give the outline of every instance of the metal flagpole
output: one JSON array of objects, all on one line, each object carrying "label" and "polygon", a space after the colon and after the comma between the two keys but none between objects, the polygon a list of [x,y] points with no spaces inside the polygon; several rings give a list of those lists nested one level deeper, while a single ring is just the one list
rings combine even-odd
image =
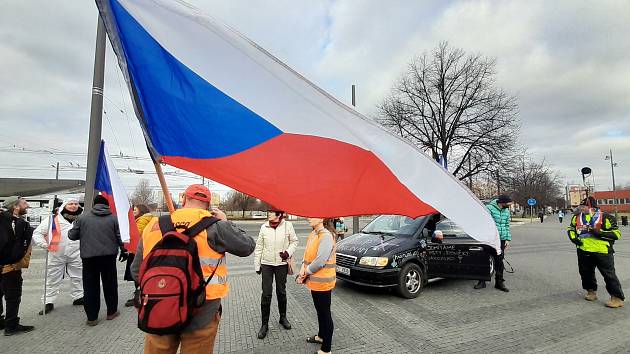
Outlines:
[{"label": "metal flagpole", "polygon": [[[46,314],[47,292],[47,283],[48,271],[49,251],[50,250],[46,249],[45,270],[44,286],[43,305],[43,316],[48,315]],[[54,222],[54,218],[55,212],[54,212],[56,204],[57,204],[58,196],[55,194],[51,208],[52,211],[51,216],[49,223],[49,230],[52,226],[50,223]],[[59,178],[59,162],[57,162],[56,167],[56,180],[60,179]],[[47,243],[53,242],[51,238]],[[50,234],[49,237],[53,237]]]},{"label": "metal flagpole", "polygon": [[[360,225],[359,222],[359,218],[358,216],[354,216],[352,220],[353,226],[353,233],[355,234],[359,232]],[[356,85],[353,84],[352,87],[352,106],[355,107],[356,107],[356,97],[355,95]]]},{"label": "metal flagpole", "polygon": [[100,148],[102,125],[103,97],[104,71],[105,61],[106,33],[104,23],[99,15],[98,20],[96,43],[94,67],[91,108],[87,166],[84,205],[85,211],[89,211],[93,207],[94,189]]},{"label": "metal flagpole", "polygon": [[[47,266],[48,268],[49,253],[48,249],[46,249],[45,269],[44,289],[43,302],[43,307],[42,312],[43,310],[43,315],[46,316],[46,304],[47,284],[48,271]],[[51,222],[53,222],[53,217],[51,217]]]}]

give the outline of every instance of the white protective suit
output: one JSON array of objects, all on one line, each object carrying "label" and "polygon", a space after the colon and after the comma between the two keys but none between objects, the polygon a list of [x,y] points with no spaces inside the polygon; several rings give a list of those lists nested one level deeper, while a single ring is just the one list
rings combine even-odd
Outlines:
[{"label": "white protective suit", "polygon": [[[71,201],[78,202],[76,199],[67,199],[59,208],[57,213],[61,232],[61,239],[58,250],[54,252],[49,251],[47,271],[48,275],[46,287],[46,298],[44,302],[54,304],[58,296],[64,275],[66,271],[70,278],[71,282],[71,296],[74,301],[83,297],[82,268],[82,261],[80,257],[80,248],[79,241],[73,241],[68,239],[68,232],[72,228],[72,224],[61,215],[61,211],[65,208],[66,204]],[[44,249],[48,249],[48,243],[46,239],[48,236],[50,217],[46,217],[33,233],[33,240],[36,245]],[[42,296],[42,303],[44,300],[44,296]]]}]

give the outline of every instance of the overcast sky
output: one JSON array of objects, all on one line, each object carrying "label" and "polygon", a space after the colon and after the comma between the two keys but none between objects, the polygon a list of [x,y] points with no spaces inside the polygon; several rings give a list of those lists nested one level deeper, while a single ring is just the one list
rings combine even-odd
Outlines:
[{"label": "overcast sky", "polygon": [[[610,164],[603,159],[611,148],[619,166],[616,170],[617,184],[630,186],[630,1],[624,1],[384,1],[220,1],[188,0],[193,4],[236,28],[289,65],[343,101],[350,103],[350,85],[357,84],[357,110],[374,117],[376,107],[412,58],[432,49],[441,41],[497,60],[497,85],[519,98],[521,141],[536,159],[546,158],[568,182],[578,182],[580,167],[589,166],[593,169],[597,189],[611,189]],[[97,12],[92,1],[1,0],[0,8],[0,177],[54,177],[53,164],[58,161],[62,164],[61,178],[84,178],[84,171],[70,166],[85,166],[87,145]],[[103,134],[111,153],[148,157],[139,125],[133,114],[127,90],[108,42],[106,70]],[[152,171],[149,161],[115,159],[116,167]],[[196,180],[189,177],[167,177],[175,190]],[[120,175],[131,190],[141,176],[124,173]],[[16,152],[13,146],[52,153]],[[156,175],[146,175],[154,186],[158,185]],[[213,189],[226,190],[216,184]]]}]

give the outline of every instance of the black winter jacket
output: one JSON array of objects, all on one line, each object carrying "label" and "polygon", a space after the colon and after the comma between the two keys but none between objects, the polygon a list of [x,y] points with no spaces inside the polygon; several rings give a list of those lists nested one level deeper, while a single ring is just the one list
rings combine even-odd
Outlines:
[{"label": "black winter jacket", "polygon": [[[33,230],[28,222],[21,218],[15,217],[9,211],[0,212],[0,265],[4,265],[16,263],[22,259],[28,250],[33,234]],[[15,233],[13,230],[13,223],[15,223]]]}]

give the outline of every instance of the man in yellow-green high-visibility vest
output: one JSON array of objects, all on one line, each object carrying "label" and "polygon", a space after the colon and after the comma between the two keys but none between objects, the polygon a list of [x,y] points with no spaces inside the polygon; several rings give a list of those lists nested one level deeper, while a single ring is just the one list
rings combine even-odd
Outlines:
[{"label": "man in yellow-green high-visibility vest", "polygon": [[579,213],[573,216],[567,231],[570,241],[576,245],[579,271],[582,281],[583,288],[587,291],[586,300],[593,301],[597,299],[597,284],[595,276],[595,268],[599,269],[605,281],[607,290],[611,297],[606,306],[612,308],[623,307],[624,296],[621,285],[616,274],[614,264],[614,252],[613,248],[614,242],[620,239],[621,235],[615,219],[612,215],[602,212],[597,206],[596,198],[588,197],[581,202]]}]

